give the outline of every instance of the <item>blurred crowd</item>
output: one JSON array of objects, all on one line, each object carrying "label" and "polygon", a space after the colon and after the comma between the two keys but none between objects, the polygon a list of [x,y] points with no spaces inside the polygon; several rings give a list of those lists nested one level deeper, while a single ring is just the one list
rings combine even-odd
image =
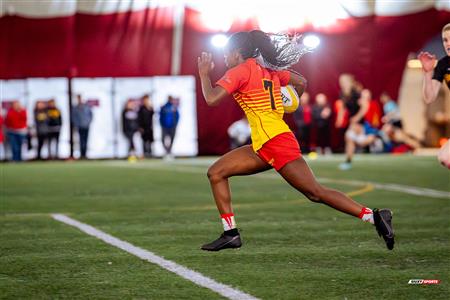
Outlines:
[{"label": "blurred crowd", "polygon": [[[306,92],[300,97],[300,106],[292,115],[294,122],[293,128],[300,145],[303,154],[314,153],[327,155],[336,152],[346,154],[346,160],[340,165],[341,169],[350,169],[354,153],[403,153],[412,151],[422,146],[422,142],[415,137],[405,132],[397,102],[386,93],[382,93],[379,99],[374,99],[370,90],[364,87],[350,74],[342,74],[339,78],[340,93],[339,98],[332,102],[328,98],[324,93],[318,93],[314,98],[313,102],[310,93]],[[250,132],[244,118],[232,124],[228,131],[232,148],[236,147],[249,142]]]},{"label": "blurred crowd", "polygon": [[[331,105],[326,95],[320,93],[316,95],[315,102],[311,103],[309,93],[304,93],[301,97],[301,107],[294,114],[296,133],[303,153],[314,151],[320,154],[330,154],[332,149],[337,152],[345,152],[346,160],[340,165],[340,169],[350,169],[353,156],[356,152],[375,153],[402,153],[412,151],[421,146],[421,142],[413,136],[406,133],[403,128],[400,112],[398,105],[387,93],[382,93],[379,100],[373,98],[371,91],[355,80],[354,76],[350,74],[342,74],[339,78],[340,93],[338,99]],[[315,139],[311,138],[313,132]]]},{"label": "blurred crowd", "polygon": [[[139,133],[142,139],[143,151],[143,157],[149,158],[153,156],[152,147],[154,141],[153,118],[155,113],[152,101],[150,95],[146,94],[142,98],[137,100],[129,99],[126,103],[121,115],[122,125],[122,131],[128,142],[128,153],[129,159],[134,160],[136,157],[136,150],[134,140],[135,133]],[[180,116],[179,111],[179,99],[169,95],[167,102],[159,109],[159,121],[161,128],[161,141],[165,151],[165,160],[173,160],[172,148]]]},{"label": "blurred crowd", "polygon": [[[354,153],[403,153],[412,151],[422,146],[422,142],[404,130],[398,103],[386,93],[382,93],[379,99],[374,99],[370,90],[364,87],[350,74],[342,74],[339,78],[340,93],[338,99],[332,101],[323,93],[317,93],[314,98],[306,91],[300,98],[300,106],[292,115],[292,127],[304,154],[312,153],[322,155],[327,155],[333,153],[345,153],[346,158],[339,167],[343,169],[350,169]],[[31,159],[59,159],[60,134],[63,123],[62,114],[54,98],[36,101],[32,116],[28,116],[26,110],[19,101],[14,101],[8,106],[4,106],[5,115],[0,114],[0,159],[10,159],[21,162],[23,149],[33,150],[35,156]],[[170,96],[156,113],[151,95],[146,94],[137,99],[127,99],[121,112],[120,125],[120,132],[128,143],[128,158],[132,160],[137,159],[137,152],[144,158],[154,157],[154,123],[159,121],[161,129],[161,141],[165,151],[164,159],[169,160],[173,159],[172,148],[180,116],[179,109],[180,99]],[[70,118],[74,144],[74,148],[78,148],[79,158],[84,159],[88,157],[90,127],[93,121],[95,105],[83,99],[81,95],[76,95],[76,104],[71,107]],[[249,126],[245,117],[231,124],[228,130],[230,149],[251,143]],[[141,151],[137,151],[135,141],[140,137],[142,147]]]},{"label": "blurred crowd", "polygon": [[[6,112],[4,117],[0,110],[0,160],[22,161],[24,148],[28,151],[33,150],[36,155],[32,159],[39,160],[60,159],[59,151],[61,130],[63,122],[61,110],[57,107],[55,99],[36,100],[32,117],[28,115],[26,110],[19,101],[13,101],[4,107]],[[128,143],[128,159],[136,159],[135,137],[139,136],[142,140],[142,158],[153,156],[154,131],[153,127],[155,114],[153,103],[149,94],[145,94],[140,99],[128,99],[125,103],[121,115],[121,130]],[[76,104],[71,107],[70,120],[74,135],[78,145],[80,160],[88,157],[90,127],[94,118],[93,109],[96,105],[83,100],[82,95],[76,95]],[[167,102],[159,110],[159,121],[161,128],[162,143],[165,150],[165,159],[169,160],[173,159],[172,148],[180,115],[179,110],[179,99],[169,95]],[[47,149],[45,157],[43,148]]]}]

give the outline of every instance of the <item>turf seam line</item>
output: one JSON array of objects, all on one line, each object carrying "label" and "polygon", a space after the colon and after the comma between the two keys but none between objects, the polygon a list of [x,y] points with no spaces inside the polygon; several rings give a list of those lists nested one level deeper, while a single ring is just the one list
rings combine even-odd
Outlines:
[{"label": "turf seam line", "polygon": [[[349,180],[343,179],[336,179],[321,177],[317,180],[322,183],[331,183],[342,184],[352,186],[362,186],[370,184],[376,189],[404,193],[418,196],[422,196],[434,198],[442,198],[446,199],[450,198],[450,192],[414,186],[392,183],[381,183],[370,181]],[[170,172],[190,173],[199,174],[206,174],[205,170],[197,168],[187,167],[183,165],[170,164],[164,165],[129,165],[114,163],[104,164],[113,167],[122,167],[140,169],[147,169],[160,170]],[[281,177],[276,174],[258,174],[253,177],[268,178],[273,178],[280,179]]]},{"label": "turf seam line", "polygon": [[218,282],[200,273],[187,268],[172,261],[163,258],[149,251],[133,245],[108,234],[94,227],[71,218],[63,214],[51,214],[52,218],[66,224],[77,228],[88,235],[95,237],[113,246],[149,262],[157,265],[166,270],[174,273],[192,282],[197,285],[207,288],[219,294],[228,299],[237,300],[243,299],[248,300],[257,300],[259,299],[248,294],[224,284]]}]

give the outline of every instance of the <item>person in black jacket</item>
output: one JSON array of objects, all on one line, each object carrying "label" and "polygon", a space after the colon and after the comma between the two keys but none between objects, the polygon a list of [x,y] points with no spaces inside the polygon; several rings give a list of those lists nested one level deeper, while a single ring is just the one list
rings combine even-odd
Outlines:
[{"label": "person in black jacket", "polygon": [[38,140],[37,157],[35,157],[39,160],[42,159],[41,153],[42,149],[42,148],[48,137],[48,122],[49,120],[47,112],[47,107],[45,102],[41,101],[37,101],[35,105],[34,114],[35,127],[36,131],[36,135]]},{"label": "person in black jacket", "polygon": [[312,120],[312,108],[310,104],[310,95],[305,91],[300,98],[300,106],[293,114],[294,121],[296,126],[296,134],[295,132],[296,137],[299,142],[302,153],[306,154],[310,152],[310,143]]},{"label": "person in black jacket", "polygon": [[313,122],[317,130],[317,145],[316,152],[321,153],[327,154],[331,153],[330,146],[330,133],[331,109],[328,103],[327,97],[323,93],[319,93],[315,98],[316,102],[313,106],[312,110]]},{"label": "person in black jacket", "polygon": [[[47,113],[48,117],[48,140],[49,158],[58,158],[59,138],[62,124],[61,111],[56,107],[56,103],[54,99],[51,99],[48,103]],[[52,151],[52,142],[55,141],[55,152]]]},{"label": "person in black jacket", "polygon": [[138,111],[138,115],[139,131],[140,131],[143,143],[143,149],[144,157],[152,157],[152,144],[154,140],[153,129],[153,119],[154,111],[152,102],[149,95],[147,94],[142,97],[142,105]]},{"label": "person in black jacket", "polygon": [[128,156],[135,156],[135,146],[133,140],[133,135],[137,132],[139,128],[138,119],[138,114],[135,108],[135,104],[133,100],[128,100],[122,113],[122,126],[123,132],[129,143]]}]

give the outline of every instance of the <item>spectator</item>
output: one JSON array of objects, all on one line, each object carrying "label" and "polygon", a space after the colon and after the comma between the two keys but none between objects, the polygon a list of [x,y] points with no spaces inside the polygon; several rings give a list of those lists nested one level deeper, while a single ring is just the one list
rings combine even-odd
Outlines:
[{"label": "spectator", "polygon": [[346,108],[344,103],[342,99],[337,99],[334,104],[333,112],[334,116],[334,126],[336,134],[334,135],[333,144],[337,152],[341,152],[344,151],[345,145],[345,133],[347,129],[349,121],[349,114]]},{"label": "spectator", "polygon": [[[48,115],[48,140],[49,158],[58,158],[59,138],[61,129],[62,121],[61,114],[60,110],[56,107],[56,103],[54,99],[51,99],[48,103],[47,113]],[[55,150],[53,153],[52,149],[53,141],[55,141]]]},{"label": "spectator", "polygon": [[81,95],[77,95],[77,105],[73,108],[72,115],[73,126],[76,127],[79,134],[80,154],[80,159],[85,159],[87,154],[87,149],[89,132],[89,128],[93,117],[91,108],[87,104],[83,102]]},{"label": "spectator", "polygon": [[7,130],[7,135],[11,148],[13,156],[13,161],[22,161],[22,147],[23,141],[27,133],[27,115],[26,111],[22,106],[19,101],[14,101],[11,108],[8,111],[5,119],[5,123]]},{"label": "spectator", "polygon": [[231,124],[227,131],[230,138],[231,149],[234,149],[242,146],[251,143],[251,134],[250,127],[248,121],[246,117],[243,117],[243,118]]},{"label": "spectator", "polygon": [[0,160],[4,160],[4,152],[5,154],[4,147],[4,142],[3,125],[4,122],[1,109],[0,107]]},{"label": "spectator", "polygon": [[382,139],[385,146],[385,150],[394,153],[402,153],[409,152],[416,149],[421,147],[421,143],[414,137],[410,135],[406,134],[404,130],[392,124],[388,123],[384,125],[379,133],[379,135]]},{"label": "spectator", "polygon": [[169,95],[167,103],[162,106],[160,112],[160,122],[162,130],[162,141],[166,154],[165,158],[169,160],[173,159],[172,152],[172,148],[175,135],[180,116],[178,109],[179,103],[179,99],[173,97]]},{"label": "spectator", "polygon": [[143,149],[144,157],[152,157],[152,144],[154,140],[153,127],[153,119],[154,111],[152,102],[149,95],[144,95],[142,98],[142,105],[139,110],[138,115],[139,131],[140,131],[143,143]]},{"label": "spectator", "polygon": [[[380,129],[382,125],[382,121],[381,120],[383,113],[382,114],[382,109],[379,102],[373,99],[372,98],[372,94],[369,89],[365,89],[361,92],[361,96],[359,100],[359,101],[361,108],[365,107],[366,105],[367,109],[364,114],[364,116],[362,122],[368,122],[371,126],[375,128]],[[363,104],[362,101],[366,101]]]},{"label": "spectator", "polygon": [[127,100],[124,108],[122,112],[122,128],[123,132],[129,143],[128,154],[129,157],[135,157],[135,147],[133,139],[134,135],[139,129],[138,116],[135,103],[133,100]]},{"label": "spectator", "polygon": [[358,103],[358,99],[360,98],[360,93],[362,86],[360,83],[356,82],[353,75],[344,73],[339,76],[339,84],[340,88],[339,99],[335,100],[334,111],[335,119],[334,126],[336,129],[336,135],[334,139],[334,148],[339,152],[343,151],[345,147],[345,133],[349,125],[350,119],[352,117],[361,109]]},{"label": "spectator", "polygon": [[42,159],[41,153],[43,145],[47,141],[49,130],[49,120],[46,103],[42,101],[37,101],[35,105],[34,114],[34,118],[37,140],[38,140],[37,157],[38,160]]},{"label": "spectator", "polygon": [[360,94],[357,90],[362,88],[355,82],[353,75],[344,73],[340,75],[339,80],[339,84],[341,89],[339,98],[342,102],[348,112],[350,118],[356,115],[360,110],[360,106],[359,102]]},{"label": "spectator", "polygon": [[[352,157],[356,146],[362,147],[363,148],[371,145],[375,140],[375,136],[378,130],[375,130],[381,126],[381,110],[377,102],[372,99],[371,92],[367,89],[363,89],[357,102],[359,109],[349,120],[350,124],[345,134],[345,143],[346,161],[340,165],[340,169],[346,170],[351,168]],[[358,124],[358,126],[354,125]]]},{"label": "spectator", "polygon": [[359,124],[364,124],[366,114],[369,110],[370,103],[371,99],[371,94],[369,90],[365,89],[361,92],[359,99],[358,97],[357,101],[357,105],[358,109],[355,114],[349,111],[349,122],[352,124],[361,123]]},{"label": "spectator", "polygon": [[308,93],[304,92],[300,98],[300,105],[298,109],[293,113],[293,117],[297,128],[296,133],[296,137],[299,142],[301,149],[301,153],[310,153],[310,136],[312,120],[312,111],[311,107],[309,103],[310,97]]},{"label": "spectator", "polygon": [[330,144],[330,125],[331,109],[328,103],[327,96],[321,93],[315,97],[316,102],[313,107],[312,112],[314,124],[317,129],[317,147],[316,152],[321,153],[327,154],[331,153]]},{"label": "spectator", "polygon": [[403,128],[399,108],[396,102],[393,100],[391,98],[386,92],[383,92],[380,97],[380,100],[383,105],[383,109],[384,115],[381,121],[385,124],[391,124],[396,127],[399,128]]}]

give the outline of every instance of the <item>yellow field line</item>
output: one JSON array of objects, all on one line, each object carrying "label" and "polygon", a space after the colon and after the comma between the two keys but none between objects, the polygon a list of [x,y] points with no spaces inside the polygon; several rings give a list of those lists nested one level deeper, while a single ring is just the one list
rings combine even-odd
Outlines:
[{"label": "yellow field line", "polygon": [[[276,205],[289,204],[301,204],[309,202],[304,198],[294,200],[290,201],[276,201],[262,202],[242,203],[238,203],[233,205],[234,208],[248,208],[266,206]],[[177,210],[193,211],[196,210],[213,210],[217,207],[211,203],[207,205],[194,206],[184,207],[180,207],[174,208]],[[363,188],[345,193],[347,196],[352,197],[360,195],[374,190],[374,185],[370,184],[366,184]]]},{"label": "yellow field line", "polygon": [[370,184],[367,184],[367,185],[360,189],[352,191],[345,193],[347,196],[352,197],[366,193],[371,191],[375,189],[374,185]]}]

